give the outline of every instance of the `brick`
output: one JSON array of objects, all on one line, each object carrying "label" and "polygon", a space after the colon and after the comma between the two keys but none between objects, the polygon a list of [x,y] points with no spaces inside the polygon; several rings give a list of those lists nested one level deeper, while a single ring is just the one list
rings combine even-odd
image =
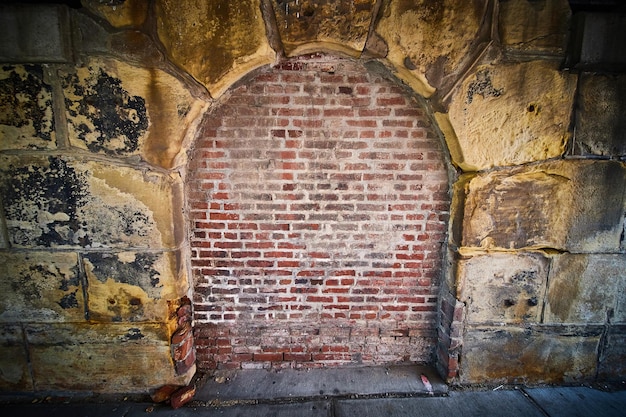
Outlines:
[{"label": "brick", "polygon": [[161,387],[154,392],[150,396],[152,401],[156,403],[161,403],[169,400],[174,392],[180,389],[180,386],[174,385],[166,385]]},{"label": "brick", "polygon": [[259,361],[278,362],[283,360],[283,353],[279,352],[274,352],[276,353],[255,353],[253,356],[254,361]]},{"label": "brick", "polygon": [[173,393],[170,399],[170,402],[173,409],[177,409],[181,407],[192,400],[196,392],[196,388],[195,385],[190,385],[180,389]]},{"label": "brick", "polygon": [[182,375],[191,369],[195,365],[196,361],[196,353],[195,349],[191,349],[185,360],[178,361],[174,362],[174,366],[177,375]]},{"label": "brick", "polygon": [[177,361],[184,360],[193,348],[193,338],[189,337],[179,344],[177,345],[173,345],[172,348],[173,352],[172,356],[176,362]]}]

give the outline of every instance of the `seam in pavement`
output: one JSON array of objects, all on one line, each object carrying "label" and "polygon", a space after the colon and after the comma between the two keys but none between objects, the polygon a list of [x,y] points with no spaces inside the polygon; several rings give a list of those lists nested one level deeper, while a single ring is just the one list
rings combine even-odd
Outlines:
[{"label": "seam in pavement", "polygon": [[337,400],[338,399],[334,398],[330,400],[329,414],[328,412],[329,417],[335,417],[336,415]]},{"label": "seam in pavement", "polygon": [[225,408],[238,405],[254,405],[258,404],[273,405],[313,402],[330,402],[333,406],[333,417],[334,415],[334,406],[337,401],[348,400],[364,400],[375,399],[398,398],[421,398],[448,397],[448,393],[444,393],[432,395],[427,395],[422,393],[408,392],[403,393],[398,393],[353,394],[331,394],[291,397],[264,398],[248,399],[231,399],[221,400],[217,399],[211,400],[192,400],[187,406],[195,407]]},{"label": "seam in pavement", "polygon": [[525,388],[521,387],[520,390],[522,393],[530,403],[534,405],[543,415],[547,417],[551,417],[549,413],[542,407],[540,403],[539,403],[527,392]]}]

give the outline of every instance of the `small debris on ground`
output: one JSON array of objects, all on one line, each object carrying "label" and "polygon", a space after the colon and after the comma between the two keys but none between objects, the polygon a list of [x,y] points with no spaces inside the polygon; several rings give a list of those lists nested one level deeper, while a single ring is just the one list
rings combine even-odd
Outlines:
[{"label": "small debris on ground", "polygon": [[427,375],[421,374],[421,379],[423,383],[429,394],[430,395],[434,395],[433,388],[430,382],[426,376]]}]

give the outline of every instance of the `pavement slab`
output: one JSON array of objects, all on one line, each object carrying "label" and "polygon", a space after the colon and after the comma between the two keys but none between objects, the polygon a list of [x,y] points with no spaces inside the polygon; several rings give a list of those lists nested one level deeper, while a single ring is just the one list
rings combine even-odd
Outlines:
[{"label": "pavement slab", "polygon": [[621,417],[626,416],[626,391],[609,392],[601,391],[586,387],[552,387],[550,388],[534,388],[525,390],[531,399],[537,404],[551,417],[587,417],[591,416],[606,417]]},{"label": "pavement slab", "polygon": [[430,383],[434,396],[447,394],[448,388],[433,368],[422,366],[391,366],[389,367],[366,367],[300,370],[291,369],[277,370],[242,370],[218,373],[204,380],[197,390],[194,400],[209,403],[216,403],[237,400],[266,400],[279,401],[303,398],[348,397],[353,396],[404,396],[429,395],[429,390],[420,376],[425,375]]},{"label": "pavement slab", "polygon": [[74,404],[30,404],[0,405],[0,410],[3,416],[36,417],[168,417],[198,417],[202,416],[211,417],[216,416],[229,417],[327,417],[331,415],[331,403],[327,401],[313,401],[283,404],[250,404],[216,408],[210,407],[182,407],[175,410],[165,405],[156,405],[147,403],[119,404],[96,404],[92,403]]},{"label": "pavement slab", "polygon": [[545,417],[541,410],[526,398],[523,393],[517,390],[503,391],[473,392],[469,391],[461,392],[450,392],[448,397],[426,397],[406,398],[341,400],[337,402],[334,417],[363,417],[367,416],[408,417],[422,416],[435,417],[486,417],[490,416],[507,417]]}]

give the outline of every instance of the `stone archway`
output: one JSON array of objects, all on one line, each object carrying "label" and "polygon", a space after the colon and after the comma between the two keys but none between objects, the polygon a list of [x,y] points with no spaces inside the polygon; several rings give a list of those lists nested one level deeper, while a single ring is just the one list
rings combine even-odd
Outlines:
[{"label": "stone archway", "polygon": [[399,85],[367,70],[361,61],[314,54],[294,58],[256,72],[229,92],[211,114],[207,115],[190,156],[187,185],[188,204],[193,222],[191,239],[198,362],[201,368],[228,367],[313,367],[352,364],[383,364],[409,362],[432,363],[437,343],[438,300],[449,209],[448,180],[444,152],[422,106]]}]

